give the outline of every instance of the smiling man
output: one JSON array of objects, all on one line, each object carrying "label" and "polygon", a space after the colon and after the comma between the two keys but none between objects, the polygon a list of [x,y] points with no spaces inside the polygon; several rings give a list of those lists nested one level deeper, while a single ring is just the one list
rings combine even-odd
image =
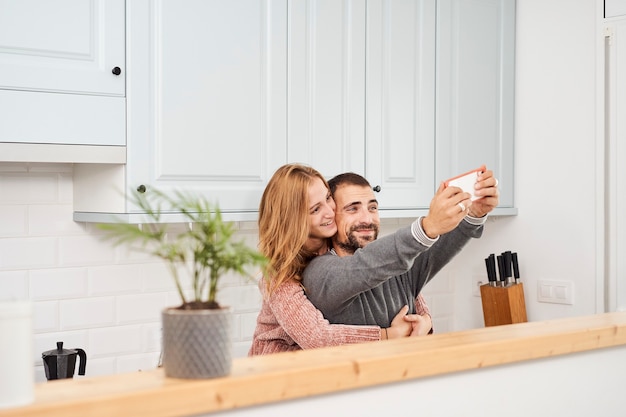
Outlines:
[{"label": "smiling man", "polygon": [[332,238],[333,249],[325,255],[315,258],[304,271],[303,282],[307,296],[331,323],[389,326],[396,313],[405,305],[412,306],[422,287],[463,248],[471,238],[481,237],[487,214],[498,205],[497,181],[490,170],[479,174],[475,189],[476,196],[484,197],[471,202],[468,194],[456,187],[445,188],[442,184],[431,201],[428,215],[417,219],[409,226],[402,228],[390,235],[377,239],[380,222],[377,201],[370,185],[362,176],[352,173],[342,174],[330,180],[329,184],[336,206],[335,221],[339,232]]}]

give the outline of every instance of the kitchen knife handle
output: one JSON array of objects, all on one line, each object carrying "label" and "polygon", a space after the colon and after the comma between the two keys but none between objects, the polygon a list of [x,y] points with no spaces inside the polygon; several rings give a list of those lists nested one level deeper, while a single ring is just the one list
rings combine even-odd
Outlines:
[{"label": "kitchen knife handle", "polygon": [[504,264],[505,274],[506,278],[512,277],[511,265],[512,263],[512,255],[511,251],[507,251],[502,254],[504,259]]},{"label": "kitchen knife handle", "polygon": [[506,279],[504,267],[504,260],[503,256],[499,256],[501,255],[497,256],[498,269],[500,280],[501,281],[504,283],[506,282]]},{"label": "kitchen knife handle", "polygon": [[514,277],[516,280],[520,278],[519,268],[518,259],[517,253],[515,252],[516,253],[512,253],[512,259],[513,271]]}]

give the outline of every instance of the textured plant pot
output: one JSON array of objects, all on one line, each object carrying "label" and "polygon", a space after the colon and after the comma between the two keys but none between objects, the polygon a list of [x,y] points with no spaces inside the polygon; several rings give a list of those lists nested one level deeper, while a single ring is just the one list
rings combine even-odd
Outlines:
[{"label": "textured plant pot", "polygon": [[192,379],[213,378],[227,375],[231,372],[232,358],[232,330],[233,316],[232,309],[226,308],[207,310],[182,310],[169,308],[162,311],[163,337],[163,367],[167,377]]}]

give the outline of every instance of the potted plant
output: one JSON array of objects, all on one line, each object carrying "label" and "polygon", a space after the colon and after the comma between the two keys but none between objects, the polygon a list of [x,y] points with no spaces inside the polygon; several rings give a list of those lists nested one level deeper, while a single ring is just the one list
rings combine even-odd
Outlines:
[{"label": "potted plant", "polygon": [[[163,259],[169,268],[182,303],[176,307],[165,308],[162,312],[163,337],[162,358],[166,376],[181,378],[210,378],[230,374],[232,353],[232,308],[219,305],[217,300],[220,278],[230,270],[242,275],[248,275],[247,266],[266,266],[266,261],[262,254],[240,241],[233,241],[232,236],[235,231],[232,223],[223,221],[218,205],[212,204],[203,198],[176,190],[171,196],[155,188],[149,192],[133,191],[132,202],[145,214],[146,222],[140,225],[121,222],[99,224],[99,228],[104,231],[104,238],[116,245],[124,244]],[[163,223],[162,216],[166,212],[181,213],[190,225],[188,230],[174,234],[168,232],[169,224]],[[192,297],[186,297],[182,282],[183,274],[191,281]]]}]

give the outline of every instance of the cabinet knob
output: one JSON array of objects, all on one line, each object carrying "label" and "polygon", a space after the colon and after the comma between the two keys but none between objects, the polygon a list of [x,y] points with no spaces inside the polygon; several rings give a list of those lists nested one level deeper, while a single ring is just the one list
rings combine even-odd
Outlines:
[{"label": "cabinet knob", "polygon": [[112,69],[112,73],[117,76],[121,74],[121,68],[116,66]]},{"label": "cabinet knob", "polygon": [[377,186],[372,187],[373,191],[378,192],[382,191],[381,190],[381,189],[380,185],[375,185]]},{"label": "cabinet knob", "polygon": [[146,186],[142,184],[137,187],[137,191],[142,194],[146,192]]}]

